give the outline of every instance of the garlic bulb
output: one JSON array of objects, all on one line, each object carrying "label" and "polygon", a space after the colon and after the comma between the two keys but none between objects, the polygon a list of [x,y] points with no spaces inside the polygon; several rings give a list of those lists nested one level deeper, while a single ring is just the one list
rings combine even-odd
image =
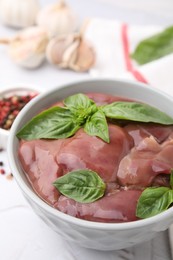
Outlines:
[{"label": "garlic bulb", "polygon": [[22,28],[30,26],[34,24],[36,19],[36,16],[39,10],[39,4],[38,0],[1,0],[0,3],[0,18],[4,24],[8,25],[9,26],[20,28]]},{"label": "garlic bulb", "polygon": [[31,27],[27,29],[26,29],[21,32],[15,37],[9,40],[5,39],[0,40],[0,43],[7,44],[8,44],[8,53],[13,62],[21,66],[29,69],[38,67],[44,61],[45,57],[45,52],[48,41],[47,33],[43,28],[35,27]]},{"label": "garlic bulb", "polygon": [[61,68],[67,68],[80,72],[89,70],[94,64],[95,60],[95,54],[93,49],[85,39],[79,34],[70,34],[72,35],[57,37],[53,38],[49,43],[46,50],[46,56],[49,62],[56,65]]},{"label": "garlic bulb", "polygon": [[65,0],[60,0],[60,1],[54,4],[48,6],[44,8],[38,13],[37,20],[37,25],[42,26],[47,29],[50,38],[60,35],[73,32],[76,28],[77,24],[77,20],[76,16],[69,6],[63,1]]}]

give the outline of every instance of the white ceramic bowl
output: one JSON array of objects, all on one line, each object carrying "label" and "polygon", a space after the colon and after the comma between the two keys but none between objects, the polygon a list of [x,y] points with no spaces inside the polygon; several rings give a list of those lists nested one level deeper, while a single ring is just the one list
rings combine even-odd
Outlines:
[{"label": "white ceramic bowl", "polygon": [[50,91],[40,95],[23,108],[12,127],[8,144],[8,155],[11,168],[19,186],[27,200],[33,209],[50,227],[64,238],[76,243],[81,246],[101,250],[115,250],[125,248],[142,242],[152,238],[160,231],[166,230],[173,221],[173,207],[162,213],[156,216],[146,219],[133,222],[123,223],[102,223],[92,222],[75,218],[65,214],[55,209],[48,205],[35,194],[27,180],[22,170],[17,156],[18,144],[18,140],[16,137],[16,133],[23,125],[25,123],[42,110],[52,104],[72,94],[81,92],[85,93],[90,92],[101,92],[139,100],[159,108],[161,110],[173,117],[173,98],[172,98],[157,90],[138,83],[127,82],[104,79],[100,80],[95,79],[93,80],[86,80],[61,86]]},{"label": "white ceramic bowl", "polygon": [[[6,97],[10,97],[14,95],[20,95],[20,96],[29,94],[33,92],[34,93],[39,93],[40,91],[34,86],[27,86],[27,84],[22,84],[14,86],[9,86],[1,88],[0,94],[0,98]],[[0,148],[1,148],[5,149],[7,145],[8,138],[10,130],[6,130],[2,128],[0,128]]]}]

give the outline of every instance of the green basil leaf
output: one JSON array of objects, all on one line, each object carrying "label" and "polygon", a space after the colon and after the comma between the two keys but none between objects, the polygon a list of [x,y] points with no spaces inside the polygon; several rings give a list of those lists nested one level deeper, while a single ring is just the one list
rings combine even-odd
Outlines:
[{"label": "green basil leaf", "polygon": [[39,114],[32,119],[17,133],[17,137],[21,139],[29,140],[45,138],[46,139],[55,139],[66,138],[72,136],[80,127],[76,122],[76,120],[72,112],[68,109],[60,107],[53,107]]},{"label": "green basil leaf", "polygon": [[172,26],[159,33],[156,34],[140,42],[137,46],[134,52],[131,56],[134,60],[135,60],[140,64],[144,64],[160,58],[171,53],[173,53],[173,26]]},{"label": "green basil leaf", "polygon": [[87,134],[93,136],[97,136],[104,140],[104,141],[108,143],[110,142],[109,137],[108,125],[106,119],[106,118],[103,112],[99,110],[90,117],[89,117],[84,126],[84,129]]},{"label": "green basil leaf", "polygon": [[142,193],[138,201],[136,212],[136,216],[140,218],[146,218],[151,217],[160,213],[164,211],[169,208],[169,207],[173,202],[173,190],[167,187],[149,187],[151,188],[146,188]]},{"label": "green basil leaf", "polygon": [[173,118],[172,118],[165,113],[157,109],[146,104],[139,103],[133,102],[115,102],[108,105],[101,107],[102,111],[105,113],[106,117],[116,119],[120,119],[133,121],[142,122],[150,122],[157,123],[165,125],[172,125],[173,123]]},{"label": "green basil leaf", "polygon": [[53,184],[59,191],[61,193],[67,197],[81,203],[90,203],[95,201],[102,197],[104,194],[106,187],[105,183],[103,181],[97,173],[93,171],[86,169],[80,169],[82,170],[78,170],[70,172],[61,177],[58,178]]},{"label": "green basil leaf", "polygon": [[78,94],[77,94],[70,96],[65,99],[64,100],[64,105],[71,109],[80,110],[86,109],[90,107],[90,106],[94,104],[94,101],[88,98],[86,95],[80,93]]}]

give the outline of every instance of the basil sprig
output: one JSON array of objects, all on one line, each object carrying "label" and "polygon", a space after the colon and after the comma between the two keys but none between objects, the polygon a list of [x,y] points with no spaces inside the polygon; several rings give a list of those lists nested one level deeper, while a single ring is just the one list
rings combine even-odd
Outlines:
[{"label": "basil sprig", "polygon": [[54,139],[67,138],[75,134],[79,128],[83,127],[85,132],[89,135],[99,137],[105,141],[109,143],[109,136],[108,125],[106,119],[107,118],[126,120],[141,122],[152,122],[161,124],[165,125],[169,125],[173,124],[173,118],[155,108],[145,104],[134,102],[114,102],[110,104],[103,106],[97,106],[94,101],[90,99],[83,94],[79,94],[73,95],[65,99],[64,102],[65,107],[54,107],[50,108],[39,114],[33,118],[17,133],[17,137],[21,139],[29,140],[45,138],[46,139]]},{"label": "basil sprig", "polygon": [[156,60],[167,55],[171,53],[173,53],[173,26],[171,26],[163,31],[154,35],[150,37],[145,39],[138,44],[134,52],[131,56],[132,58],[138,62],[138,64],[145,64],[154,60]]},{"label": "basil sprig", "polygon": [[156,215],[166,210],[170,207],[173,202],[173,170],[171,170],[170,181],[170,188],[168,187],[150,187],[145,189],[142,193],[138,201],[136,211],[136,216],[140,218],[148,218]]},{"label": "basil sprig", "polygon": [[80,93],[69,97],[64,100],[65,107],[54,107],[46,110],[39,114],[33,118],[17,133],[17,137],[21,139],[29,140],[45,138],[43,139],[56,139],[67,138],[75,134],[75,133],[79,128],[84,127],[85,131],[90,135],[94,135],[99,137],[104,140],[109,142],[108,126],[104,115],[101,116],[96,105],[93,100],[84,95]]},{"label": "basil sprig", "polygon": [[100,177],[96,172],[86,169],[80,169],[82,170],[78,170],[70,172],[61,177],[58,178],[53,184],[59,191],[61,193],[67,197],[81,203],[90,203],[95,201],[104,196],[106,186],[102,179]]}]

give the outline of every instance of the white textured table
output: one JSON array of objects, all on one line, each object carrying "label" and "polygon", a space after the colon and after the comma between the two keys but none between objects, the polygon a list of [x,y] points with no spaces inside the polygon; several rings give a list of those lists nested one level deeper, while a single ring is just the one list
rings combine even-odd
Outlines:
[{"label": "white textured table", "polygon": [[[24,200],[14,180],[10,181],[4,176],[0,176],[0,259],[5,260],[53,260],[57,259],[62,260],[86,260],[90,259],[109,260],[117,260],[121,259],[134,260],[171,260],[168,235],[167,231],[161,233],[153,240],[133,248],[112,252],[100,252],[76,247],[64,241],[56,234],[49,229],[31,210]],[[117,19],[131,23],[144,24],[155,24],[168,25],[173,24],[173,4],[172,0],[145,0],[147,1],[135,0],[68,0],[69,4],[80,14],[81,20],[85,17],[101,17],[111,19]],[[79,74],[68,71],[60,71],[46,63],[39,69],[30,71],[22,69],[14,65],[6,56],[6,50],[4,46],[0,46],[0,87],[6,87],[20,83],[33,84],[44,91],[62,83],[78,79],[89,77],[88,73]],[[0,36],[12,35],[16,32],[0,25]],[[7,173],[9,171],[6,151],[0,154],[0,161],[5,161],[5,166]],[[49,0],[41,0],[42,5],[55,1]]]}]

